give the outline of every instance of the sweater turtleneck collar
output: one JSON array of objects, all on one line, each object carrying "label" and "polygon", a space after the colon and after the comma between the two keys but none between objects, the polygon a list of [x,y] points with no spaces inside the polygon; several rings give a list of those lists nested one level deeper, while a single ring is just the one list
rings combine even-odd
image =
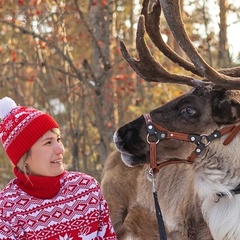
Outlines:
[{"label": "sweater turtleneck collar", "polygon": [[28,175],[27,176],[23,173],[16,167],[14,169],[14,173],[17,178],[17,182],[16,183],[20,189],[27,193],[28,194],[37,198],[44,199],[48,199],[52,198],[57,195],[59,191],[61,186],[60,184],[60,180],[65,173],[65,172],[57,176],[53,177],[40,176]]}]

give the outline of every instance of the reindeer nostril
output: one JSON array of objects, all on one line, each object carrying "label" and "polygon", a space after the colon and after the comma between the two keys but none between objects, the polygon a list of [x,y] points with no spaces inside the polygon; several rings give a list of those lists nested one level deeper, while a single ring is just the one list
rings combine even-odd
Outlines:
[{"label": "reindeer nostril", "polygon": [[123,126],[119,129],[117,131],[115,134],[114,141],[115,145],[121,150],[133,153],[134,152],[135,153],[140,151],[141,152],[144,147],[145,143],[146,145],[145,139],[141,139],[141,136],[140,131],[144,123],[145,123],[144,120],[143,116],[142,116],[137,119]]}]

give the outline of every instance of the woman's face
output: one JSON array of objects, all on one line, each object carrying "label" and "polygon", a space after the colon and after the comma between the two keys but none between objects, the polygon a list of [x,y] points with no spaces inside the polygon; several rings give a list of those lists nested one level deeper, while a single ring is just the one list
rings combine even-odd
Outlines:
[{"label": "woman's face", "polygon": [[64,152],[64,147],[61,141],[60,136],[59,134],[49,131],[48,131],[32,146],[30,150],[29,155],[26,160],[27,165],[29,169],[31,175],[46,176],[53,176],[51,177],[57,176],[64,172],[63,156]]}]

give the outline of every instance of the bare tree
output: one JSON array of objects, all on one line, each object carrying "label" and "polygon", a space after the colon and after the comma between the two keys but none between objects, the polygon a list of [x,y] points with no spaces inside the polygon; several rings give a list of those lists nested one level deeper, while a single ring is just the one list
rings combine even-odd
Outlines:
[{"label": "bare tree", "polygon": [[228,39],[227,36],[227,14],[228,4],[228,0],[219,0],[220,16],[220,23],[219,30],[220,28],[219,35],[219,47],[218,66],[221,67],[226,67],[226,66],[230,67],[231,65],[231,61],[229,53]]}]

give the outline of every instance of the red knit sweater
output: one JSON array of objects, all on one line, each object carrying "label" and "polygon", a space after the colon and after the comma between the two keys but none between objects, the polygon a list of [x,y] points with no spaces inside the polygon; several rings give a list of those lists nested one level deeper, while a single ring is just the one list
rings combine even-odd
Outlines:
[{"label": "red knit sweater", "polygon": [[66,172],[60,176],[56,177],[30,177],[30,181],[26,181],[26,177],[15,170],[16,179],[12,180],[0,193],[0,239],[31,240],[44,240],[48,239],[61,240],[72,240],[76,239],[91,240],[96,240],[109,239],[113,240],[117,239],[112,226],[109,216],[109,210],[107,204],[102,195],[99,184],[94,178],[83,173],[71,172]]}]

